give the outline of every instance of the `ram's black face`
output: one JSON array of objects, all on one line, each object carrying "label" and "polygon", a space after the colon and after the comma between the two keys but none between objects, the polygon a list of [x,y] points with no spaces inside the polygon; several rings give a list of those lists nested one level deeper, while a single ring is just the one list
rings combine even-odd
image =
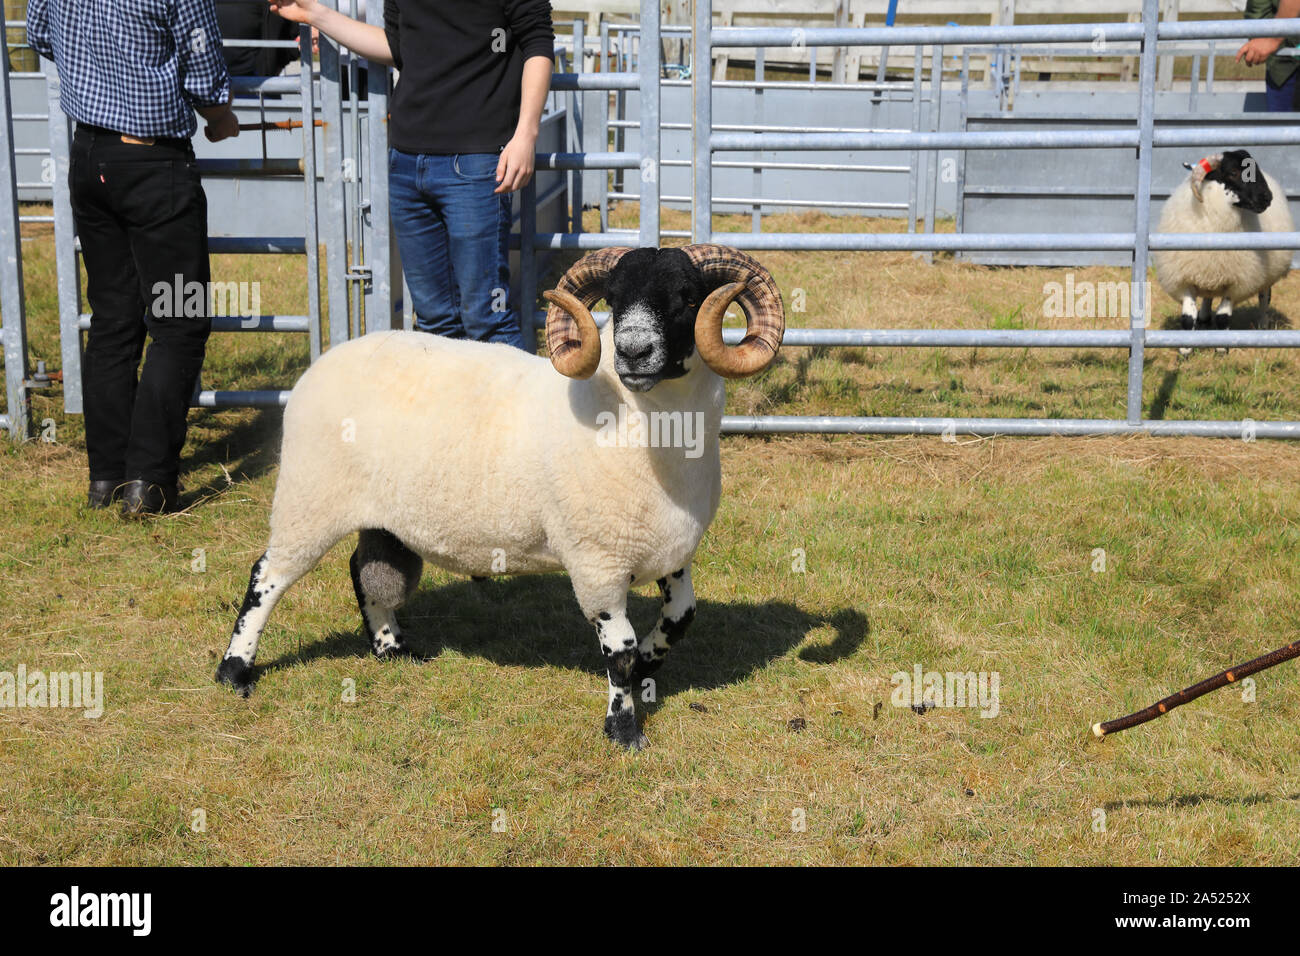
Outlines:
[{"label": "ram's black face", "polygon": [[1273,195],[1255,159],[1245,149],[1225,152],[1218,167],[1206,174],[1205,180],[1221,183],[1235,205],[1244,210],[1257,214],[1264,212],[1272,202]]},{"label": "ram's black face", "polygon": [[648,391],[661,381],[680,377],[687,373],[683,363],[694,353],[694,327],[699,306],[709,291],[700,272],[681,249],[639,248],[626,253],[611,272],[606,287],[605,297],[612,313],[616,372],[627,389],[640,392]]}]

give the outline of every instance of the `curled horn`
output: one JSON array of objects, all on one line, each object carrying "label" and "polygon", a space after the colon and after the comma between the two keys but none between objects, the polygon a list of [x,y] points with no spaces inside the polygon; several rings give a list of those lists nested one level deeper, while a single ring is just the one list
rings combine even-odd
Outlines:
[{"label": "curled horn", "polygon": [[[704,275],[707,284],[714,289],[698,310],[695,328],[696,347],[701,357],[713,371],[726,378],[742,378],[759,372],[771,363],[780,347],[785,326],[783,301],[778,287],[768,271],[751,256],[730,247],[714,244],[694,244],[683,248],[693,263]],[[727,308],[733,301],[740,305],[747,319],[747,333],[737,346],[727,346],[722,339],[722,321]]]},{"label": "curled horn", "polygon": [[589,378],[598,368],[601,352],[598,329],[589,309],[604,296],[606,283],[611,270],[630,249],[625,246],[598,250],[587,255],[570,267],[553,290],[542,293],[549,304],[545,329],[546,341],[551,361],[557,371],[566,376],[581,379]]},{"label": "curled horn", "polygon": [[1222,160],[1222,154],[1215,154],[1203,158],[1194,164],[1184,162],[1183,167],[1191,171],[1190,186],[1196,199],[1203,202],[1201,190],[1202,183],[1208,173],[1217,168]]}]

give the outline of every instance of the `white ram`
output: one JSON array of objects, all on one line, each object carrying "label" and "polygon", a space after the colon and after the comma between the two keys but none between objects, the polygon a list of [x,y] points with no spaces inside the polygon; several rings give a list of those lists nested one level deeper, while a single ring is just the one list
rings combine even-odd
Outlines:
[{"label": "white ram", "polygon": [[[289,397],[267,551],[257,560],[217,678],[248,694],[258,641],[274,604],[340,540],[360,531],[351,571],[365,629],[378,656],[406,652],[393,612],[418,585],[423,559],[448,570],[479,576],[567,570],[583,614],[593,623],[607,664],[609,692],[605,731],[629,749],[644,745],[633,708],[633,682],[654,670],[695,613],[689,563],[720,502],[719,430],[724,398],[723,378],[752,375],[772,362],[785,328],[781,296],[768,271],[744,253],[712,244],[680,249],[608,249],[586,256],[572,267],[550,293],[546,332],[551,361],[502,345],[445,339],[418,332],[376,332],[331,349],[305,373]],[[626,613],[628,589],[657,581],[664,602],[657,626],[638,641]],[[722,343],[722,315],[734,300],[747,315],[748,333],[736,347]],[[588,310],[604,297],[613,317],[601,333]]]},{"label": "white ram", "polygon": [[[1294,228],[1285,191],[1273,177],[1264,172],[1246,150],[1236,150],[1201,159],[1164,204],[1156,231],[1160,233],[1292,232]],[[1152,255],[1158,282],[1168,294],[1181,303],[1181,324],[1189,330],[1209,321],[1214,299],[1220,300],[1214,314],[1214,328],[1227,328],[1234,305],[1258,294],[1261,309],[1268,308],[1272,287],[1289,272],[1292,250],[1160,250]]]}]

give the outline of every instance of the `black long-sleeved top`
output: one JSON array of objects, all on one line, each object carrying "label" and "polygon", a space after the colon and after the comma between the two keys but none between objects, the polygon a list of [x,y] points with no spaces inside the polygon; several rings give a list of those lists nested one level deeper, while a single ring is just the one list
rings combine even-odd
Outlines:
[{"label": "black long-sleeved top", "polygon": [[520,108],[523,61],[532,56],[553,57],[554,39],[549,0],[384,0],[385,30],[399,76],[390,109],[390,143],[403,152],[444,154],[498,151],[514,134]]}]

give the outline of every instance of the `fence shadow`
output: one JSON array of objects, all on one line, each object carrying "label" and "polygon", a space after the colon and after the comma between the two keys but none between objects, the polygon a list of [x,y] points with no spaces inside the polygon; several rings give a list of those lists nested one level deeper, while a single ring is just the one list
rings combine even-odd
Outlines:
[{"label": "fence shadow", "polygon": [[[406,642],[418,659],[432,659],[447,649],[506,666],[561,667],[603,677],[605,668],[593,629],[578,609],[567,575],[540,575],[475,582],[459,581],[440,588],[423,587],[398,614]],[[829,642],[811,644],[800,651],[799,659],[824,665],[853,654],[870,633],[868,617],[850,608],[827,615],[810,614],[787,602],[728,603],[700,600],[694,623],[655,676],[659,700],[685,690],[718,688],[741,680],[801,644],[813,632],[827,627],[834,635]],[[354,611],[350,627],[315,640],[304,634],[301,648],[258,666],[256,676],[319,658],[368,657],[369,647],[360,630],[359,613]],[[629,615],[640,636],[653,627],[661,604],[657,597],[629,595]],[[283,610],[288,611],[293,601],[290,594]]]},{"label": "fence shadow", "polygon": [[1300,793],[1285,794],[1280,796],[1261,794],[1252,794],[1229,796],[1222,796],[1202,793],[1172,795],[1164,799],[1150,798],[1134,800],[1116,800],[1103,803],[1103,809],[1108,813],[1120,810],[1141,809],[1180,809],[1208,804],[1227,807],[1243,807],[1280,802],[1300,802]]}]

